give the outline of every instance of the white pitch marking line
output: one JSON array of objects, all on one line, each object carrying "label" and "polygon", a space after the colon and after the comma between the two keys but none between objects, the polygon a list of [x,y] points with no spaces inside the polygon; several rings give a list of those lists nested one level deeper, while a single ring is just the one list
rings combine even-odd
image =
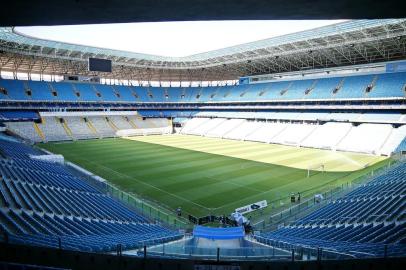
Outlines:
[{"label": "white pitch marking line", "polygon": [[[161,189],[155,186],[140,180],[139,180],[135,177],[130,176],[116,171],[110,168],[100,164],[98,164],[80,156],[79,157],[96,166],[110,171],[114,173],[122,176],[126,178],[135,180],[140,183],[151,187],[155,189],[165,193],[171,196],[175,197],[179,199],[195,205],[205,209],[206,210],[210,211],[210,208],[208,208],[204,206],[184,198],[177,195]],[[77,156],[79,155],[75,155],[73,156]]]}]

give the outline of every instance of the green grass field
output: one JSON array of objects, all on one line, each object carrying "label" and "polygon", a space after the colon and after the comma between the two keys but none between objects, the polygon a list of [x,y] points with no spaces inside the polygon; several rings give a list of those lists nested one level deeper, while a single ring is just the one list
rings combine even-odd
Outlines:
[{"label": "green grass field", "polygon": [[[308,195],[352,180],[373,169],[383,165],[388,161],[381,157],[360,154],[336,152],[250,142],[243,142],[193,136],[177,135],[168,136],[151,136],[115,139],[103,139],[58,143],[41,144],[40,146],[52,152],[64,155],[66,159],[106,179],[124,191],[137,194],[173,209],[179,206],[186,212],[200,217],[210,213],[219,214],[228,214],[238,207],[265,199],[270,203],[287,198],[291,192],[300,192]],[[324,163],[326,172],[313,172],[311,177],[307,179],[307,167]]]}]

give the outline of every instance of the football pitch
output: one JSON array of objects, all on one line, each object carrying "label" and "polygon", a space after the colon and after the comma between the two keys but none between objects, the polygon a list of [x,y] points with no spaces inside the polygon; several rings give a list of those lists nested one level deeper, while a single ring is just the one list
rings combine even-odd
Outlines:
[{"label": "football pitch", "polygon": [[[165,135],[163,136],[144,136],[136,137],[87,140],[70,142],[41,144],[40,146],[54,153],[62,154],[68,160],[104,178],[121,189],[154,201],[171,209],[182,208],[184,212],[199,216],[210,214],[230,214],[235,208],[266,199],[269,203],[278,202],[288,198],[290,194],[300,192],[305,196],[346,183],[388,162],[384,157],[306,148],[300,148],[288,146],[181,135]],[[309,167],[314,169],[307,178]],[[321,166],[324,165],[324,173]]]}]

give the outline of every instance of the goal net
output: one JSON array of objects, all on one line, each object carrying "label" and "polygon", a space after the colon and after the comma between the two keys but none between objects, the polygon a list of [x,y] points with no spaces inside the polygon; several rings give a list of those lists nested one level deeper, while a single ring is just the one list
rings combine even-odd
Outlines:
[{"label": "goal net", "polygon": [[325,169],[325,165],[323,164],[311,164],[313,165],[309,165],[307,169],[307,178],[311,177],[312,176],[321,172],[324,173]]}]

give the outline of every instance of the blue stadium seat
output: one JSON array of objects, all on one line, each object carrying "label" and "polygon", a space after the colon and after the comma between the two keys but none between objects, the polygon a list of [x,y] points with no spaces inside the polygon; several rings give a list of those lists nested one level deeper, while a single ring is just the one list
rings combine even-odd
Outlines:
[{"label": "blue stadium seat", "polygon": [[31,95],[32,100],[45,100],[52,101],[56,98],[52,95],[52,92],[48,85],[47,86],[47,82],[37,81],[27,81],[27,85],[31,91],[32,94]]},{"label": "blue stadium seat", "polygon": [[117,101],[121,101],[121,100],[117,95],[114,90],[114,88],[108,85],[100,84],[94,85],[101,95],[101,99],[104,101],[110,101],[114,102]]},{"label": "blue stadium seat", "polygon": [[394,73],[380,74],[376,83],[375,87],[373,87],[371,91],[368,95],[370,97],[376,97],[374,98],[383,97],[405,97],[406,93],[404,88],[406,84],[406,75],[405,71],[400,73]]},{"label": "blue stadium seat", "polygon": [[79,99],[76,95],[74,91],[73,87],[71,83],[60,82],[58,83],[50,83],[57,93],[57,95],[56,99],[59,101],[78,101]]},{"label": "blue stadium seat", "polygon": [[134,212],[118,201],[100,192],[81,179],[75,176],[63,165],[31,159],[30,155],[42,155],[42,152],[21,143],[5,140],[0,140],[0,230],[1,234],[7,233],[9,241],[28,245],[37,245],[51,247],[58,247],[60,242],[62,248],[77,250],[99,252],[109,252],[115,250],[118,244],[122,245],[123,249],[133,249],[141,247],[145,244],[160,243],[178,239],[182,236],[177,232],[152,223],[141,215]]},{"label": "blue stadium seat", "polygon": [[404,212],[406,205],[404,198],[406,190],[406,163],[402,162],[383,174],[375,176],[372,180],[349,193],[343,197],[330,203],[316,211],[281,229],[271,232],[263,233],[257,237],[257,241],[277,246],[287,244],[294,246],[305,246],[318,247],[354,255],[358,257],[369,256],[382,256],[385,252],[385,244],[389,255],[395,256],[404,255],[406,251],[406,216]]},{"label": "blue stadium seat", "polygon": [[80,95],[79,99],[85,101],[103,101],[102,96],[97,96],[97,92],[94,85],[92,84],[79,83],[75,83],[71,86],[75,89],[80,93]]},{"label": "blue stadium seat", "polygon": [[[15,100],[30,100],[30,97],[26,94],[24,86],[24,81],[18,80],[6,80],[0,79],[0,87],[1,87],[7,90],[8,94],[8,99]],[[3,97],[5,97],[4,94]]]},{"label": "blue stadium seat", "polygon": [[361,98],[365,96],[366,94],[366,90],[367,86],[371,84],[373,82],[374,76],[372,75],[366,75],[362,76],[353,76],[343,77],[343,81],[341,89],[334,95],[334,98],[338,99],[339,98]]},{"label": "blue stadium seat", "polygon": [[[24,100],[87,101],[104,101],[115,102],[119,101],[138,102],[181,102],[238,101],[273,100],[320,99],[367,98],[398,97],[405,97],[406,72],[392,73],[365,75],[358,75],[298,80],[285,80],[253,84],[233,86],[199,87],[141,87],[108,85],[89,83],[45,82],[10,80],[0,79],[0,87],[6,89],[6,93],[0,92],[0,99]],[[31,95],[27,95],[27,90],[31,90]],[[57,96],[53,96],[53,90],[57,92]],[[366,91],[368,86],[373,87]]]},{"label": "blue stadium seat", "polygon": [[40,118],[38,113],[34,111],[26,111],[16,110],[14,111],[8,110],[4,111],[0,111],[0,120],[7,121],[25,121],[29,120],[32,121],[39,120]]}]

